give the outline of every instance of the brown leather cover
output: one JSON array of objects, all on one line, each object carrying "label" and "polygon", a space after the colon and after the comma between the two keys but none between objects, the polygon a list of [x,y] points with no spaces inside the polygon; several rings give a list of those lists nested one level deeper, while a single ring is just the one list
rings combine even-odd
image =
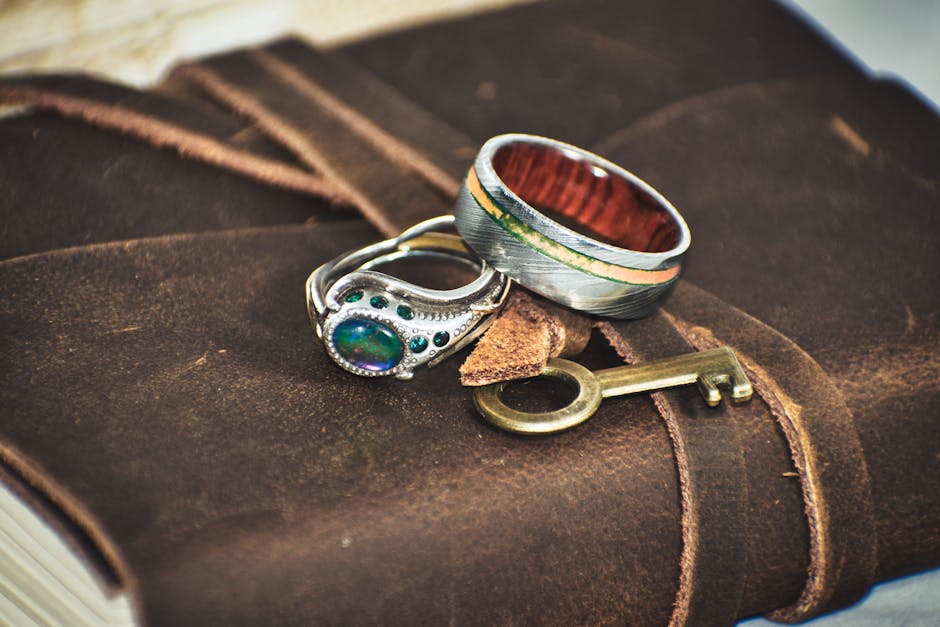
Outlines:
[{"label": "brown leather cover", "polygon": [[[0,451],[7,470],[46,497],[85,535],[133,594],[149,624],[520,623],[726,624],[758,612],[793,621],[852,602],[875,582],[940,564],[937,292],[938,125],[935,116],[896,85],[869,82],[774,3],[559,3],[533,5],[399,34],[324,54],[292,41],[184,67],[158,90],[144,93],[77,77],[27,78],[0,83],[0,100],[38,109],[0,121],[0,208],[3,224],[0,294]],[[540,132],[600,151],[656,185],[685,214],[694,235],[692,264],[661,312],[644,321],[602,325],[580,359],[594,368],[727,343],[736,348],[759,393],[751,404],[708,411],[690,389],[606,401],[591,422],[557,437],[525,438],[494,430],[476,416],[454,359],[407,382],[359,379],[335,367],[312,337],[300,294],[308,271],[339,253],[448,208],[448,196],[483,138],[507,130]]]}]

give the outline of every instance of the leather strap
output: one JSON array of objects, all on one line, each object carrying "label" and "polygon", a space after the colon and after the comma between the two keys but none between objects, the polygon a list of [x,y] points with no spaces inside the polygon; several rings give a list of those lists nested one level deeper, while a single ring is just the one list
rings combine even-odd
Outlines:
[{"label": "leather strap", "polygon": [[384,235],[393,235],[427,217],[444,213],[449,209],[448,195],[456,192],[459,183],[424,156],[330,94],[292,64],[265,49],[216,57],[196,65],[179,67],[174,73],[174,79],[193,82],[235,112],[249,118],[265,132],[293,153],[302,162],[333,182]]},{"label": "leather strap", "polygon": [[374,145],[390,148],[384,152],[393,160],[407,157],[416,173],[452,198],[457,194],[459,181],[464,175],[478,148],[478,143],[423,108],[340,51],[320,51],[298,40],[283,40],[264,49],[281,64],[288,64],[304,79],[306,92],[318,94],[324,102],[332,101],[344,109],[350,127],[373,139]]},{"label": "leather strap", "polygon": [[576,355],[582,352],[590,339],[593,327],[593,321],[588,317],[545,300],[517,286],[497,319],[460,367],[461,383],[466,386],[480,386],[503,381],[537,376],[549,358]]},{"label": "leather strap", "polygon": [[[135,136],[157,147],[175,149],[182,156],[204,162],[274,186],[298,192],[324,197],[336,204],[349,203],[350,199],[320,176],[271,158],[254,150],[245,150],[225,140],[234,129],[215,127],[209,122],[213,118],[199,117],[197,108],[185,107],[180,101],[167,102],[156,111],[138,110],[138,104],[130,101],[135,92],[82,77],[64,76],[48,76],[5,80],[0,86],[0,104],[51,110],[65,117],[76,118],[96,126]],[[182,119],[181,110],[191,117],[184,126]],[[194,122],[195,118],[198,131],[191,128]],[[147,103],[152,110],[153,104],[154,99]]]},{"label": "leather strap", "polygon": [[688,322],[682,325],[684,334],[696,348],[702,349],[724,344],[732,347],[750,376],[756,392],[763,398],[783,429],[800,476],[810,534],[810,560],[807,579],[803,592],[793,604],[770,613],[772,619],[787,622],[801,622],[824,612],[850,605],[865,595],[873,582],[878,561],[869,472],[852,416],[840,392],[818,364],[792,341],[750,316],[687,282],[676,287],[667,305],[669,311]]},{"label": "leather strap", "polygon": [[[746,567],[745,536],[747,516],[747,491],[741,447],[731,409],[726,402],[716,408],[708,408],[693,387],[654,392],[652,396],[657,409],[667,425],[673,443],[682,499],[682,530],[683,546],[680,561],[680,581],[670,625],[733,625],[739,615]],[[691,348],[664,313],[658,311],[649,317],[638,321],[616,321],[599,323],[601,330],[621,356],[629,363],[691,352]]]}]

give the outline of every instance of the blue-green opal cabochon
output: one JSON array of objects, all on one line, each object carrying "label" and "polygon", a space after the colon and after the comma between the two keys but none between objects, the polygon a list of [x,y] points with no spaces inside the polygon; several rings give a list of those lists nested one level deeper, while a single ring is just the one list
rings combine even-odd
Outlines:
[{"label": "blue-green opal cabochon", "polygon": [[338,353],[346,360],[356,366],[370,371],[381,372],[396,367],[404,355],[404,345],[392,328],[380,322],[364,318],[350,318],[336,325],[332,335],[332,342]]}]

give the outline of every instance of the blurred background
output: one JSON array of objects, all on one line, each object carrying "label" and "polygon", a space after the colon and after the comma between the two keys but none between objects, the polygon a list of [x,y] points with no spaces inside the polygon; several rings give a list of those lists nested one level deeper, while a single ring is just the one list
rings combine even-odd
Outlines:
[{"label": "blurred background", "polygon": [[[0,0],[0,72],[27,71],[82,70],[139,86],[155,82],[164,70],[175,61],[269,40],[287,33],[296,33],[321,46],[331,46],[383,32],[411,27],[422,23],[529,2],[534,0],[316,0],[308,3],[295,0],[128,0]],[[940,0],[776,0],[801,15],[872,74],[895,76],[908,84],[940,111]]]}]

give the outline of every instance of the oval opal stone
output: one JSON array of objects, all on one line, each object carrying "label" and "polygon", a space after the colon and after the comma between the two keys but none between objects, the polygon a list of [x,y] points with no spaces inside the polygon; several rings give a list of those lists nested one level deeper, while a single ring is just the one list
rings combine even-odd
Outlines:
[{"label": "oval opal stone", "polygon": [[402,359],[404,352],[404,346],[392,328],[377,321],[361,318],[350,318],[338,324],[332,333],[332,342],[338,353],[349,362],[363,369],[380,372],[394,368]]}]

